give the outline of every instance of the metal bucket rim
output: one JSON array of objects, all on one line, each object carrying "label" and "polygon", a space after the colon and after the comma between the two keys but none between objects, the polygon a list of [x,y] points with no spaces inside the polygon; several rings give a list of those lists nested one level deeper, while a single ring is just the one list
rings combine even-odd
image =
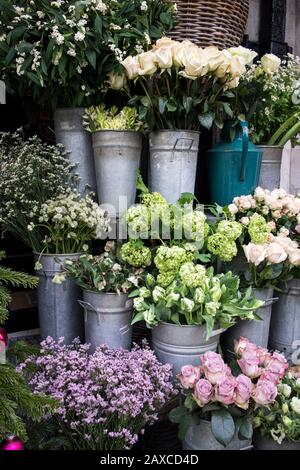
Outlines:
[{"label": "metal bucket rim", "polygon": [[85,111],[86,108],[84,107],[68,107],[64,106],[66,107],[59,107],[55,109],[54,113],[58,112],[59,111],[77,111],[81,110]]},{"label": "metal bucket rim", "polygon": [[60,257],[75,256],[88,254],[88,252],[80,252],[64,254],[55,254],[47,253],[43,254],[43,253],[34,252],[32,253],[36,256],[43,257]]},{"label": "metal bucket rim", "polygon": [[264,144],[260,144],[262,145],[257,145],[258,148],[265,148],[278,149],[283,150],[284,148],[284,146],[272,145]]},{"label": "metal bucket rim", "polygon": [[185,328],[206,328],[206,325],[179,325],[171,323],[164,322],[160,322],[157,326],[163,325],[172,326],[170,327]]},{"label": "metal bucket rim", "polygon": [[112,292],[104,292],[88,289],[83,289],[83,292],[91,293],[101,295],[116,296],[121,297],[128,296],[128,294],[124,293],[120,293],[120,294]]},{"label": "metal bucket rim", "polygon": [[140,131],[132,130],[128,129],[124,130],[110,129],[100,129],[91,133],[93,134],[91,135],[95,135],[99,133],[106,133],[104,132],[111,133],[124,133],[133,134],[142,135],[142,132]]},{"label": "metal bucket rim", "polygon": [[156,135],[160,133],[180,134],[184,133],[200,135],[201,133],[201,131],[189,130],[175,130],[165,129],[161,129],[157,131],[152,131],[148,134],[152,135]]}]

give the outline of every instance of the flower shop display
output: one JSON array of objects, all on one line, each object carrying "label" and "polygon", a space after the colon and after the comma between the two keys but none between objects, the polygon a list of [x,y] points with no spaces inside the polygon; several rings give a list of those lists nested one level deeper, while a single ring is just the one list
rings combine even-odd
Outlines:
[{"label": "flower shop display", "polygon": [[232,326],[240,319],[254,319],[256,310],[263,304],[254,298],[250,288],[246,293],[242,294],[239,289],[239,279],[230,273],[215,275],[212,267],[207,269],[202,265],[191,262],[196,255],[178,246],[161,246],[157,250],[154,260],[156,271],[154,275],[149,273],[145,278],[145,284],[129,295],[134,298],[135,315],[132,323],[144,320],[149,328],[153,328],[152,334],[153,346],[156,354],[161,362],[172,364],[174,376],[178,373],[182,365],[188,362],[194,363],[200,354],[208,350],[217,349],[221,332]]},{"label": "flower shop display", "polygon": [[41,344],[41,356],[37,358],[28,358],[19,370],[34,369],[30,377],[30,384],[36,395],[45,394],[59,400],[60,404],[54,415],[58,428],[58,434],[63,436],[65,449],[96,450],[122,450],[129,449],[137,442],[139,435],[143,433],[145,425],[154,423],[157,419],[157,413],[174,395],[175,391],[171,381],[170,365],[161,365],[155,357],[153,352],[146,347],[140,348],[135,346],[131,352],[121,349],[111,350],[104,346],[97,349],[94,354],[90,355],[88,345],[80,345],[77,341],[68,347],[49,338]]},{"label": "flower shop display", "polygon": [[110,214],[119,217],[129,207],[134,204],[136,195],[136,174],[139,169],[142,149],[142,135],[139,131],[141,125],[138,121],[137,112],[135,108],[124,107],[119,111],[116,106],[106,109],[104,104],[98,105],[100,106],[88,108],[84,117],[85,128],[92,133],[93,149],[95,164],[97,188],[99,203],[106,205]]},{"label": "flower shop display", "polygon": [[133,310],[133,301],[128,298],[128,293],[137,286],[143,269],[135,268],[124,263],[119,255],[120,247],[115,241],[110,241],[105,244],[104,253],[97,256],[83,255],[76,261],[66,260],[64,267],[66,271],[83,290],[83,301],[78,300],[84,310],[85,324],[85,342],[89,344],[92,354],[98,346],[104,344],[113,349],[122,348],[130,350],[131,346],[132,329],[131,325]]},{"label": "flower shop display", "polygon": [[28,225],[28,230],[34,234],[38,244],[33,246],[36,254],[36,270],[39,277],[38,292],[38,303],[41,337],[45,338],[49,335],[56,339],[63,336],[68,344],[75,338],[83,336],[83,319],[80,307],[77,300],[81,298],[81,290],[64,271],[63,267],[66,259],[78,259],[89,247],[90,240],[102,238],[109,228],[109,220],[102,209],[88,195],[82,199],[77,192],[71,191],[60,194],[55,198],[44,203],[40,208],[33,212],[33,219],[36,215],[38,221],[37,225],[33,222]]},{"label": "flower shop display", "polygon": [[283,60],[273,54],[265,54],[260,61],[249,69],[242,79],[239,86],[235,91],[235,97],[236,113],[244,116],[249,121],[251,129],[251,139],[263,152],[262,164],[259,182],[260,186],[270,190],[280,187],[280,178],[283,149],[288,140],[297,145],[300,126],[299,122],[300,104],[299,96],[300,64],[299,58],[289,54],[287,58]]},{"label": "flower shop display", "polygon": [[1,228],[31,247],[36,251],[40,250],[39,241],[33,232],[26,229],[31,222],[38,223],[38,213],[42,204],[75,183],[72,173],[75,167],[70,164],[62,147],[44,144],[36,135],[26,140],[22,134],[21,129],[14,133],[0,133],[0,165],[1,169],[0,192],[1,203],[0,208],[0,220]]},{"label": "flower shop display", "polygon": [[[223,206],[230,204],[234,197],[246,194],[252,194],[258,185],[262,156],[262,151],[255,146],[249,139],[248,123],[245,121],[239,121],[238,127],[233,128],[233,121],[227,121],[222,132],[222,140],[208,151],[208,163],[211,203]],[[232,141],[232,130],[234,133],[234,138]]]},{"label": "flower shop display", "polygon": [[184,0],[170,0],[177,5],[177,12],[178,20],[170,34],[173,39],[181,40],[185,39],[192,40],[199,46],[203,47],[210,46],[217,46],[221,48],[240,45],[244,36],[249,10],[249,0],[193,0],[191,3]]},{"label": "flower shop display", "polygon": [[181,406],[171,411],[170,418],[173,422],[179,423],[179,436],[183,441],[184,450],[243,450],[251,448],[253,429],[252,424],[253,414],[257,411],[267,409],[274,403],[278,393],[278,385],[285,373],[288,366],[283,356],[276,353],[271,354],[265,349],[258,347],[244,338],[240,338],[235,345],[236,356],[231,368],[226,364],[221,356],[215,352],[210,351],[201,356],[200,365],[186,365],[182,367],[179,379],[183,392],[183,397]]},{"label": "flower shop display", "polygon": [[181,193],[187,192],[194,193],[199,143],[199,130],[203,128],[210,129],[214,123],[222,127],[224,113],[232,118],[233,112],[227,100],[232,94],[231,88],[237,87],[241,75],[246,69],[246,64],[250,63],[257,54],[244,48],[235,48],[221,51],[214,47],[202,49],[189,41],[178,42],[166,37],[157,41],[150,51],[135,56],[129,55],[122,61],[128,80],[137,82],[141,89],[141,95],[137,94],[130,100],[130,104],[138,107],[140,120],[146,124],[151,132],[149,140],[150,144],[150,191],[161,193],[169,202],[175,203],[179,198]]},{"label": "flower shop display", "polygon": [[278,394],[274,403],[267,408],[260,408],[255,411],[254,418],[254,427],[256,431],[254,434],[254,442],[256,450],[300,450],[300,378],[290,370],[281,381],[278,388]]}]

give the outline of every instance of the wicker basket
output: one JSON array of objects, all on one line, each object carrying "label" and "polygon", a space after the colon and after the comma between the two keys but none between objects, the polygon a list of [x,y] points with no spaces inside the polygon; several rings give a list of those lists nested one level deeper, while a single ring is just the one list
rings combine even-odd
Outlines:
[{"label": "wicker basket", "polygon": [[213,45],[222,49],[240,45],[243,39],[248,17],[249,9],[249,0],[164,0],[171,1],[177,5],[178,14],[178,23],[169,35],[174,39],[179,40],[191,40],[199,46],[204,47]]}]

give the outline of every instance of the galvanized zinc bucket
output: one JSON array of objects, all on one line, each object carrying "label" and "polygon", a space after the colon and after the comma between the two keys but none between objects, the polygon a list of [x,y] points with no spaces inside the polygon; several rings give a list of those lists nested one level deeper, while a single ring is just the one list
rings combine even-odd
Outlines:
[{"label": "galvanized zinc bucket", "polygon": [[200,361],[200,356],[206,352],[211,351],[216,351],[218,346],[221,333],[225,330],[220,329],[213,332],[210,338],[206,341],[206,326],[198,326],[192,325],[184,326],[166,323],[162,323],[152,329],[152,344],[156,355],[160,362],[173,365],[173,376],[175,377],[180,373],[181,369],[184,365],[199,365]]},{"label": "galvanized zinc bucket", "polygon": [[263,151],[262,161],[259,180],[259,186],[263,188],[271,191],[282,186],[280,184],[281,178],[281,170],[283,151],[283,147],[273,146],[264,146],[262,145],[257,147]]},{"label": "galvanized zinc bucket", "polygon": [[95,171],[92,147],[92,139],[91,134],[84,129],[82,121],[85,110],[84,108],[60,108],[55,111],[54,116],[55,134],[57,143],[62,143],[69,155],[70,162],[74,164],[78,164],[74,171],[80,178],[78,191],[83,195],[87,189],[91,190],[96,193],[96,184]]},{"label": "galvanized zinc bucket", "polygon": [[169,203],[176,203],[182,193],[189,192],[194,194],[196,177],[199,143],[200,133],[196,131],[174,131],[162,130],[162,131],[150,133],[149,142],[150,150],[149,184],[151,192],[159,192],[164,196]]},{"label": "galvanized zinc bucket", "polygon": [[83,337],[83,321],[80,307],[77,300],[82,297],[81,288],[68,276],[65,281],[60,284],[53,283],[54,276],[62,273],[62,267],[66,259],[77,260],[82,254],[75,254],[59,255],[45,254],[40,257],[36,253],[35,257],[42,264],[42,268],[36,271],[40,281],[37,288],[38,298],[38,304],[40,331],[40,335],[42,340],[50,336],[56,341],[61,337],[65,337],[65,344],[69,344],[78,336],[82,341]]},{"label": "galvanized zinc bucket", "polygon": [[226,447],[222,446],[215,438],[211,430],[211,421],[200,420],[200,423],[196,425],[191,425],[188,429],[185,438],[183,442],[183,450],[213,450],[211,451],[220,450],[252,450],[251,440],[239,440],[237,433],[230,444]]},{"label": "galvanized zinc bucket", "polygon": [[84,309],[85,341],[91,345],[90,351],[93,353],[98,346],[105,344],[112,349],[116,349],[121,348],[131,350],[132,327],[131,325],[133,309],[133,300],[129,299],[127,294],[103,293],[85,290],[83,292],[83,301],[78,301]]},{"label": "galvanized zinc bucket", "polygon": [[288,360],[292,362],[292,355],[300,345],[300,279],[295,279],[287,283],[287,287],[281,286],[283,291],[279,293],[279,299],[273,308],[270,332],[269,348],[283,352]]},{"label": "galvanized zinc bucket", "polygon": [[266,436],[263,436],[257,432],[255,432],[253,437],[254,449],[257,450],[282,450],[280,451],[289,450],[300,450],[300,442],[289,442],[284,440],[281,445],[279,444],[271,438]]},{"label": "galvanized zinc bucket", "polygon": [[[98,131],[93,134],[93,146],[98,196],[99,203],[111,205],[115,210],[114,214],[118,217],[129,207],[135,203],[136,191],[136,175],[140,165],[141,152],[142,148],[142,134],[134,131],[117,131],[110,130],[106,131]],[[120,197],[125,198],[126,207],[120,207]],[[108,207],[109,214],[111,212]]]},{"label": "galvanized zinc bucket", "polygon": [[262,320],[242,321],[238,322],[224,333],[221,338],[221,343],[223,347],[225,357],[228,356],[228,352],[234,352],[234,340],[243,337],[247,338],[252,342],[258,346],[266,348],[268,347],[269,336],[272,310],[272,306],[277,299],[273,298],[273,288],[265,289],[253,289],[256,298],[265,302],[264,306],[263,306],[255,312]]}]

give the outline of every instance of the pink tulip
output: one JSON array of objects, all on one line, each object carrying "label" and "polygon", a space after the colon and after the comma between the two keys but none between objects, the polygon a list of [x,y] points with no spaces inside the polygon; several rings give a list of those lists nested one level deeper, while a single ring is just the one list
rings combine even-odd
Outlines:
[{"label": "pink tulip", "polygon": [[213,395],[213,387],[211,383],[208,380],[204,379],[200,379],[195,385],[194,394],[194,398],[197,403],[200,407],[202,407],[209,403],[212,399]]},{"label": "pink tulip", "polygon": [[215,400],[225,405],[229,405],[234,403],[234,395],[236,384],[236,379],[232,376],[227,376],[217,383],[215,389]]},{"label": "pink tulip", "polygon": [[201,373],[201,368],[199,367],[195,367],[191,365],[186,365],[181,368],[181,372],[179,376],[179,379],[181,384],[184,389],[188,389],[193,388],[196,382],[200,379]]},{"label": "pink tulip", "polygon": [[241,374],[236,379],[236,385],[234,397],[234,403],[240,408],[247,410],[249,406],[249,401],[253,391],[254,387],[254,385],[249,377],[246,376]]},{"label": "pink tulip", "polygon": [[265,406],[266,405],[271,404],[275,401],[278,391],[276,386],[274,383],[264,379],[259,379],[252,395],[255,402],[259,405]]},{"label": "pink tulip", "polygon": [[244,374],[250,378],[256,378],[260,376],[261,372],[261,370],[259,366],[260,361],[256,354],[252,352],[247,352],[247,351],[243,353],[242,358],[237,361],[237,362],[243,373]]},{"label": "pink tulip", "polygon": [[203,369],[206,379],[210,381],[214,385],[225,377],[228,372],[227,366],[225,364],[221,356],[214,352],[206,352],[201,358]]}]

